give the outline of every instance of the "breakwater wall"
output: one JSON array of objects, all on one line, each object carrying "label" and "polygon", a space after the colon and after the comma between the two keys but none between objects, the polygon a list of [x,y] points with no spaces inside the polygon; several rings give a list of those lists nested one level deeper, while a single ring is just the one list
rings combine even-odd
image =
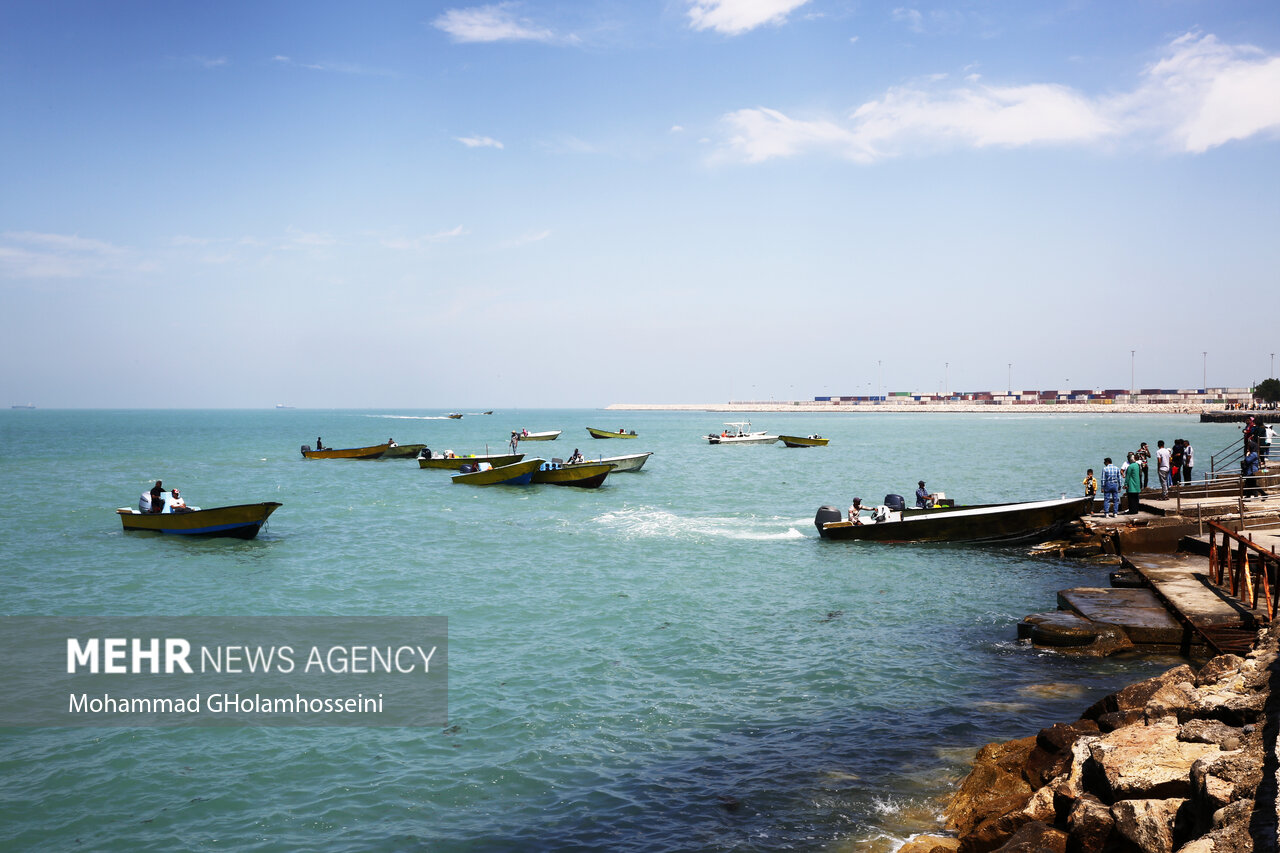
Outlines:
[{"label": "breakwater wall", "polygon": [[1280,679],[1276,637],[1268,630],[1247,656],[1222,655],[1196,669],[1185,664],[1111,694],[1084,711],[1079,720],[1053,725],[1030,737],[985,746],[945,810],[949,834],[920,836],[907,843],[899,853],[985,853],[989,851],[1150,851],[1154,853],[1226,853],[1277,850],[1276,731],[1280,713],[1271,699],[1273,683]]}]

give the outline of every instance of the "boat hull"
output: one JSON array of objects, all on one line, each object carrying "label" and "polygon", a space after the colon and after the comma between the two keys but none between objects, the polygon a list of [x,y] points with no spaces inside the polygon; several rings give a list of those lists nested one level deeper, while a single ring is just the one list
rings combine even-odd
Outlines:
[{"label": "boat hull", "polygon": [[1033,541],[1047,537],[1060,527],[1084,515],[1088,511],[1085,497],[1047,501],[990,505],[974,508],[960,508],[914,513],[895,521],[854,525],[847,521],[822,523],[814,519],[820,535],[823,539],[895,542],[1011,543]]},{"label": "boat hull", "polygon": [[418,462],[421,469],[460,470],[464,464],[475,464],[481,462],[487,462],[496,467],[508,465],[518,462],[524,458],[524,454],[508,454],[504,455],[486,455],[446,457],[434,456],[429,459],[419,458]]},{"label": "boat hull", "polygon": [[709,443],[713,445],[763,445],[776,443],[779,437],[765,434],[753,434],[741,436],[723,436],[711,435],[707,437]]},{"label": "boat hull", "polygon": [[304,458],[311,459],[373,459],[381,457],[392,446],[388,443],[378,445],[358,448],[313,450],[305,449],[301,451]]},{"label": "boat hull", "polygon": [[143,513],[127,508],[117,509],[125,531],[136,530],[159,532],[168,534],[252,539],[257,536],[262,526],[276,509],[282,505],[278,502],[264,502],[255,504],[229,506],[174,513]]},{"label": "boat hull", "polygon": [[389,448],[380,458],[386,459],[395,458],[410,458],[415,457],[427,446],[424,444],[399,444]]},{"label": "boat hull", "polygon": [[532,433],[525,435],[520,435],[518,439],[522,442],[527,441],[554,441],[559,437],[562,431],[547,431]]},{"label": "boat hull", "polygon": [[829,439],[810,436],[808,437],[781,435],[777,438],[783,442],[785,446],[790,448],[807,447],[820,447],[828,445]]},{"label": "boat hull", "polygon": [[653,452],[643,453],[601,458],[577,463],[565,463],[565,467],[569,467],[607,463],[615,466],[612,473],[639,472]]},{"label": "boat hull", "polygon": [[522,485],[530,483],[533,473],[546,462],[541,459],[519,461],[509,465],[493,467],[487,470],[456,474],[452,476],[452,482],[456,484],[477,485]]},{"label": "boat hull", "polygon": [[614,469],[615,465],[595,463],[593,464],[576,464],[572,466],[558,466],[539,469],[532,474],[531,482],[585,488],[595,488],[600,486]]},{"label": "boat hull", "polygon": [[634,431],[629,433],[625,432],[616,432],[588,427],[586,428],[593,439],[634,439],[638,437]]}]

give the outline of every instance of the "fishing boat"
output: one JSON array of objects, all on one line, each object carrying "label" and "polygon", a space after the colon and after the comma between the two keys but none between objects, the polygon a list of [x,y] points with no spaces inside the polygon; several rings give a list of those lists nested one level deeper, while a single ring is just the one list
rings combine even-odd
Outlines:
[{"label": "fishing boat", "polygon": [[798,436],[782,435],[778,436],[779,440],[787,447],[791,448],[806,447],[822,447],[828,445],[829,439],[828,439],[815,434],[804,437]]},{"label": "fishing boat", "polygon": [[532,474],[531,482],[586,488],[598,488],[615,467],[612,463],[582,463],[567,465],[554,460],[549,463],[545,463]]},{"label": "fishing boat", "polygon": [[523,459],[524,454],[482,454],[458,456],[446,451],[444,455],[434,455],[430,457],[418,456],[419,468],[426,469],[461,470],[463,465],[476,465],[482,462],[486,462],[496,467],[515,463]]},{"label": "fishing boat", "polygon": [[463,414],[459,413],[450,413],[446,416],[450,419],[459,419],[463,418]]},{"label": "fishing boat", "polygon": [[128,507],[116,509],[125,530],[139,530],[159,532],[168,534],[231,537],[246,539],[255,538],[270,515],[282,504],[278,502],[264,502],[252,504],[239,505],[202,509],[195,508],[182,512],[145,513]]},{"label": "fishing boat", "polygon": [[425,449],[426,445],[420,443],[418,444],[392,444],[386,452],[384,452],[380,458],[386,459],[395,458],[412,458],[416,457]]},{"label": "fishing boat", "polygon": [[627,431],[620,430],[616,431],[603,430],[597,428],[588,427],[586,428],[593,439],[633,439],[637,437],[635,430]]},{"label": "fishing boat", "polygon": [[549,431],[522,433],[517,433],[520,441],[554,441],[561,435],[561,430]]},{"label": "fishing boat", "polygon": [[545,460],[537,458],[500,466],[493,466],[488,463],[479,463],[479,470],[466,471],[452,476],[452,483],[474,485],[522,485],[530,483],[533,473],[543,465]]},{"label": "fishing boat", "polygon": [[33,410],[37,407],[33,404],[30,403],[26,404],[21,404],[11,405],[10,409],[21,410]]},{"label": "fishing boat", "polygon": [[393,444],[389,443],[357,448],[338,449],[326,448],[313,451],[309,445],[302,445],[301,452],[304,458],[311,459],[373,459],[381,457],[385,452],[391,448]]},{"label": "fishing boat", "polygon": [[647,460],[654,453],[648,452],[634,454],[606,457],[602,457],[595,459],[585,459],[581,462],[564,463],[566,467],[592,465],[605,463],[615,465],[613,473],[639,472]]},{"label": "fishing boat", "polygon": [[710,434],[705,437],[711,445],[725,444],[771,444],[777,441],[780,436],[767,434],[763,431],[751,431],[751,422],[735,422],[723,424],[726,428],[719,434]]},{"label": "fishing boat", "polygon": [[1049,537],[1062,526],[1081,517],[1088,511],[1090,498],[1074,497],[1053,500],[912,511],[890,514],[888,520],[853,524],[836,507],[824,506],[817,511],[814,523],[822,539],[846,539],[893,542],[1007,543],[1032,541]]}]

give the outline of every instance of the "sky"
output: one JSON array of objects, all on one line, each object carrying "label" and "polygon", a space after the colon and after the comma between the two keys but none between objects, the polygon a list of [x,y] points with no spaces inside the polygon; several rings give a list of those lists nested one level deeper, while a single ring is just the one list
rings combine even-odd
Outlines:
[{"label": "sky", "polygon": [[1224,0],[914,3],[840,0],[710,0],[453,3],[211,2],[0,2],[0,403],[60,407],[534,408],[789,399],[895,391],[1243,387],[1273,375],[1280,283],[1280,4]]}]

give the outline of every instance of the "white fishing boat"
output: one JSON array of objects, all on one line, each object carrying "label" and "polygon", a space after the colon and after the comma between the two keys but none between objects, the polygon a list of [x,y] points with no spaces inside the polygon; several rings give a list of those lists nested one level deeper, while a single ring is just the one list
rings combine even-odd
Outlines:
[{"label": "white fishing boat", "polygon": [[711,445],[726,444],[746,444],[757,445],[772,444],[779,440],[779,435],[769,434],[763,431],[751,431],[751,422],[733,422],[724,424],[725,429],[719,434],[712,433],[705,437]]},{"label": "white fishing boat", "polygon": [[520,441],[552,441],[557,439],[562,431],[560,430],[552,431],[530,432],[525,431],[518,434]]},{"label": "white fishing boat", "polygon": [[564,467],[571,467],[583,465],[598,465],[603,463],[616,465],[612,473],[637,472],[642,468],[652,452],[641,453],[608,457],[588,458],[581,462],[569,463],[563,463]]}]

